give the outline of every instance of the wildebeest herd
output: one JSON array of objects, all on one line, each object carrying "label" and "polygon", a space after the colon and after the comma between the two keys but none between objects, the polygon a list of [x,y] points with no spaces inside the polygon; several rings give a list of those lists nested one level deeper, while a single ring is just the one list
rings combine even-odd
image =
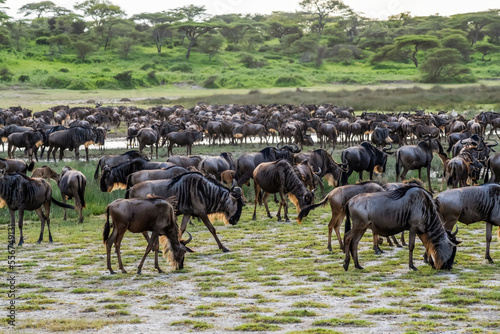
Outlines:
[{"label": "wildebeest herd", "polygon": [[[311,210],[329,203],[332,215],[328,228],[328,249],[332,252],[331,237],[334,229],[341,249],[345,254],[344,269],[348,271],[351,255],[357,268],[361,269],[358,258],[358,243],[368,227],[373,231],[373,250],[380,254],[379,237],[387,237],[390,245],[399,243],[394,236],[401,233],[401,243],[405,246],[404,231],[409,231],[409,268],[416,270],[412,256],[417,235],[425,246],[425,259],[435,269],[451,269],[459,242],[452,230],[458,221],[467,224],[486,221],[486,260],[493,262],[489,252],[493,227],[500,225],[500,154],[492,154],[497,143],[487,141],[500,124],[500,113],[482,111],[471,119],[442,112],[354,113],[353,108],[340,108],[333,105],[200,105],[188,109],[178,106],[149,108],[97,106],[93,108],[59,106],[35,113],[19,107],[0,110],[2,146],[6,141],[8,159],[0,159],[0,207],[7,205],[11,216],[11,228],[15,227],[15,211],[19,211],[19,246],[23,243],[23,211],[35,210],[41,220],[41,230],[38,242],[42,241],[45,222],[50,235],[50,206],[52,202],[64,208],[77,209],[82,224],[87,180],[82,172],[66,167],[59,173],[46,166],[34,169],[34,160],[42,159],[47,147],[47,160],[55,159],[57,150],[62,161],[64,149],[74,150],[78,161],[80,146],[85,148],[87,162],[89,145],[103,146],[108,129],[127,123],[127,147],[138,145],[139,151],[131,150],[119,155],[103,155],[97,163],[94,178],[103,193],[126,188],[125,199],[117,200],[107,206],[103,237],[107,253],[107,269],[112,273],[110,254],[114,244],[121,272],[125,272],[120,255],[121,242],[126,231],[143,234],[148,244],[138,270],[139,274],[148,252],[155,251],[155,266],[159,273],[158,250],[162,247],[174,269],[183,269],[185,252],[192,251],[185,245],[193,238],[181,239],[191,218],[197,218],[205,224],[222,251],[229,251],[218,238],[212,222],[216,218],[233,225],[239,221],[246,201],[242,188],[252,180],[255,192],[253,218],[257,220],[257,204],[264,204],[268,218],[272,217],[267,204],[269,194],[280,195],[277,217],[280,221],[282,207],[285,221],[289,221],[287,197],[298,208],[298,223],[306,218]],[[205,139],[212,145],[235,145],[258,138],[269,146],[256,152],[245,153],[236,158],[226,151],[215,157],[191,155],[194,144]],[[430,169],[435,153],[443,164],[441,191],[445,183],[448,188],[433,198]],[[375,174],[384,174],[392,156],[395,160],[396,182],[373,181]],[[323,179],[335,189],[314,205],[316,190],[320,187],[323,193]],[[61,192],[63,203],[54,199],[48,179],[54,179]],[[166,161],[151,161],[154,157],[158,160],[158,147],[168,145]],[[24,148],[29,162],[15,159],[16,148]],[[172,155],[174,145],[187,147],[186,156]],[[337,144],[344,145],[337,163],[331,155]],[[404,181],[409,170],[418,170],[419,179]],[[428,185],[426,190],[421,180],[421,168],[426,168]],[[360,182],[348,185],[352,172],[358,172]],[[304,153],[304,146],[313,146],[315,137],[321,147]],[[150,158],[141,151],[147,146],[151,147]],[[345,232],[342,239],[340,228],[345,217]],[[66,204],[66,199],[75,198],[75,206]],[[183,214],[180,228],[175,218]],[[371,181],[362,181],[365,170]],[[485,184],[477,185],[482,178]]]}]

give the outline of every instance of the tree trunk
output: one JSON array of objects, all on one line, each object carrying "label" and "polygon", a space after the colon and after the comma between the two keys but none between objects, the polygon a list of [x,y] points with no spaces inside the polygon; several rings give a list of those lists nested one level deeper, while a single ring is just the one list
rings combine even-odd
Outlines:
[{"label": "tree trunk", "polygon": [[192,47],[194,43],[194,39],[190,39],[190,43],[189,43],[186,55],[186,59],[189,59],[190,54],[191,50]]}]

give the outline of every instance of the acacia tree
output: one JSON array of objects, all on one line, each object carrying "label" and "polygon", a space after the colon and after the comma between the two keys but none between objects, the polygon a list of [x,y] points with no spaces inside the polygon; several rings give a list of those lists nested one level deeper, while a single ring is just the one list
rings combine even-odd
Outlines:
[{"label": "acacia tree", "polygon": [[439,40],[435,36],[429,35],[405,35],[407,36],[402,36],[395,39],[395,46],[399,49],[410,48],[412,52],[411,53],[411,59],[417,68],[418,66],[418,60],[416,56],[419,51],[437,47],[440,46]]},{"label": "acacia tree", "polygon": [[197,49],[202,53],[209,55],[209,61],[220,52],[225,40],[224,37],[219,34],[208,34],[210,35],[205,35],[200,38]]},{"label": "acacia tree", "polygon": [[187,22],[185,23],[179,23],[175,25],[179,32],[183,33],[185,37],[189,40],[189,43],[186,54],[186,59],[189,59],[191,50],[195,43],[198,38],[203,35],[213,31],[218,27],[215,24],[208,22],[199,23],[195,22]]},{"label": "acacia tree", "polygon": [[36,14],[39,19],[44,13],[53,12],[55,12],[56,7],[57,7],[55,3],[51,1],[43,1],[39,2],[29,3],[19,8],[18,13],[24,13],[24,16],[28,16],[32,14]]},{"label": "acacia tree", "polygon": [[498,46],[488,43],[484,42],[480,42],[476,44],[475,49],[477,51],[481,53],[482,55],[481,61],[486,61],[485,56],[492,53],[497,52],[498,52],[500,48]]},{"label": "acacia tree", "polygon": [[455,20],[457,26],[461,28],[467,32],[467,37],[470,42],[472,46],[479,41],[484,37],[485,29],[489,24],[496,23],[500,22],[500,18],[498,10],[492,10],[487,12],[470,13],[454,15],[453,19]]},{"label": "acacia tree", "polygon": [[420,70],[424,75],[424,81],[429,82],[456,81],[459,76],[465,74],[469,74],[470,70],[462,65],[463,61],[463,58],[458,50],[450,48],[435,48],[428,51],[420,69]]},{"label": "acacia tree", "polygon": [[324,27],[326,23],[326,20],[330,14],[337,13],[342,13],[344,10],[349,9],[349,6],[345,5],[342,0],[303,0],[298,3],[304,10],[312,13],[316,16],[318,21],[318,25],[317,30],[319,35],[321,36]]}]

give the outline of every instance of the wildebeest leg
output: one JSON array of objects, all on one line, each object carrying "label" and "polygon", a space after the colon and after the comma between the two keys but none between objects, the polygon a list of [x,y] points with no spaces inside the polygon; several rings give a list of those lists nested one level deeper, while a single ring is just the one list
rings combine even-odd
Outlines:
[{"label": "wildebeest leg", "polygon": [[[47,153],[47,162],[51,161],[50,160],[50,155],[53,149],[53,146],[49,146]],[[54,162],[55,160],[55,153],[54,155]]]},{"label": "wildebeest leg", "polygon": [[354,229],[352,230],[354,235],[350,244],[350,251],[352,254],[353,259],[355,266],[355,268],[363,270],[364,268],[360,266],[358,258],[358,244],[366,230],[367,229],[361,229],[363,230],[358,229]]},{"label": "wildebeest leg", "polygon": [[[180,239],[185,231],[190,220],[190,215],[184,215],[182,219],[181,226],[179,230],[179,239]],[[150,240],[148,239],[147,239],[148,241]]]},{"label": "wildebeest leg", "polygon": [[39,238],[37,242],[39,245],[43,239],[44,228],[46,221],[47,220],[47,227],[49,231],[49,240],[52,244],[52,238],[50,234],[50,230],[49,223],[47,219],[42,210],[42,206],[35,211],[40,219],[41,223],[41,229]]},{"label": "wildebeest leg", "polygon": [[433,193],[432,187],[431,185],[430,170],[430,165],[429,165],[425,168],[427,168],[427,177],[429,188],[429,192]]},{"label": "wildebeest leg", "polygon": [[110,274],[114,274],[116,273],[112,270],[111,263],[111,248],[116,239],[118,233],[118,229],[114,223],[113,224],[113,230],[111,234],[105,242],[106,246],[107,256],[107,269],[109,270]]},{"label": "wildebeest leg", "polygon": [[15,241],[15,211],[9,208],[9,212],[11,217],[11,222],[10,227],[11,231],[12,239],[10,239],[9,244],[14,245]]},{"label": "wildebeest leg", "polygon": [[262,201],[263,201],[266,211],[268,218],[272,218],[272,214],[271,216],[270,211],[268,207],[268,201],[269,193],[264,193]]},{"label": "wildebeest leg", "polygon": [[[123,274],[127,273],[125,269],[124,268],[121,258],[120,248],[121,246],[121,242],[126,231],[126,227],[124,228],[122,228],[118,227],[118,234],[116,238],[115,245],[115,250],[117,255],[119,267],[119,268]],[[112,223],[115,224],[115,222]]]},{"label": "wildebeest leg", "polygon": [[86,160],[88,163],[89,159],[89,150],[88,146],[85,146]]},{"label": "wildebeest leg", "polygon": [[212,224],[210,222],[207,216],[206,215],[202,215],[198,218],[200,218],[209,230],[213,236],[217,243],[220,249],[224,252],[229,252],[229,249],[228,249],[222,245],[216,234],[216,231]]},{"label": "wildebeest leg", "polygon": [[334,229],[340,246],[340,247],[344,253],[346,251],[345,250],[343,242],[341,237],[340,230],[341,224],[345,216],[344,211],[338,212],[332,210],[332,217],[329,223],[328,228],[328,250],[332,252],[331,239],[332,233],[332,229]]},{"label": "wildebeest leg", "polygon": [[[61,146],[61,148],[59,148],[59,161],[62,161],[64,154],[64,150]],[[55,151],[54,154],[54,161],[56,161],[55,158]],[[76,150],[75,151],[76,153]]]},{"label": "wildebeest leg", "polygon": [[23,242],[24,244],[23,231],[23,220],[24,210],[23,208],[19,208],[18,211],[19,218],[18,225],[20,233],[20,239],[18,245],[18,246],[22,246]]},{"label": "wildebeest leg", "polygon": [[49,243],[53,243],[53,241],[50,229],[50,216],[51,200],[47,200],[44,204],[45,210],[45,220],[46,220],[49,237]]},{"label": "wildebeest leg", "polygon": [[[153,145],[150,145],[151,155],[151,160],[153,160],[153,159],[154,155],[153,157],[154,149]],[[157,156],[156,158],[158,158]]]},{"label": "wildebeest leg", "polygon": [[380,248],[379,245],[379,238],[377,234],[373,233],[373,249],[375,253],[376,254],[378,255],[384,253]]},{"label": "wildebeest leg", "polygon": [[[150,240],[148,243],[145,253],[139,264],[137,272],[138,275],[141,274],[142,268],[145,260],[147,256],[153,248],[155,245],[155,238],[158,239],[158,235],[157,232],[153,232]],[[156,263],[157,258],[155,258],[155,269],[157,266],[157,261]],[[156,248],[155,254],[157,257],[157,250]]]},{"label": "wildebeest leg", "polygon": [[346,271],[347,271],[349,266],[350,260],[351,250],[352,234],[352,230],[349,230],[344,236],[344,248],[345,258],[343,266],[345,270]]},{"label": "wildebeest leg", "polygon": [[75,160],[78,161],[79,159],[80,154],[79,149],[79,147],[75,147]]},{"label": "wildebeest leg", "polygon": [[155,250],[155,269],[157,269],[159,273],[163,273],[163,271],[159,266],[158,256],[159,248],[159,237],[158,235],[154,241],[153,247]]},{"label": "wildebeest leg", "polygon": [[260,186],[257,181],[254,180],[254,192],[255,196],[254,205],[254,210],[252,219],[255,220],[256,220],[256,206],[257,208],[258,199],[260,192]]},{"label": "wildebeest leg", "polygon": [[156,158],[158,161],[158,142],[155,144],[156,148]]},{"label": "wildebeest leg", "polygon": [[[61,193],[63,203],[66,204],[67,198],[67,196]],[[67,212],[66,208],[62,208],[64,209],[64,213],[63,220],[65,220],[66,222],[67,218]],[[76,200],[75,201],[76,203]]]},{"label": "wildebeest leg", "polygon": [[[358,173],[359,175],[359,181],[362,181],[363,177],[363,171],[359,171]],[[370,173],[370,181],[372,178],[372,173]]]},{"label": "wildebeest leg", "polygon": [[416,229],[415,228],[411,228],[409,231],[409,268],[415,271],[418,271],[418,269],[414,266],[413,261],[413,252],[415,244],[416,233]]},{"label": "wildebeest leg", "polygon": [[404,230],[403,232],[402,230],[400,239],[401,243],[401,246],[397,246],[400,247],[407,246],[406,241],[405,243]]},{"label": "wildebeest leg", "polygon": [[490,223],[486,223],[486,252],[485,259],[487,259],[491,264],[494,263],[490,255],[490,245],[492,238],[492,229],[493,225]]}]

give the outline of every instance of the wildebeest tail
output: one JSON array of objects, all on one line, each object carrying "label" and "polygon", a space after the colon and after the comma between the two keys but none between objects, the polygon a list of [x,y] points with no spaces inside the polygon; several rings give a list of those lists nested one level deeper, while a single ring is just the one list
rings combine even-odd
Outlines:
[{"label": "wildebeest tail", "polygon": [[72,205],[66,204],[58,201],[52,197],[51,199],[52,203],[56,204],[58,206],[63,208],[72,209],[74,210],[76,208]]},{"label": "wildebeest tail", "polygon": [[304,218],[308,216],[309,212],[317,208],[317,207],[324,206],[328,201],[329,193],[323,200],[315,204],[310,205],[301,210],[297,218],[298,223],[300,224]]},{"label": "wildebeest tail", "polygon": [[448,187],[453,186],[454,180],[455,171],[455,167],[452,163],[450,166],[449,164],[449,175],[447,181],[447,185]]},{"label": "wildebeest tail", "polygon": [[29,171],[33,171],[35,163],[33,160],[32,160],[28,166],[27,165],[27,170]]},{"label": "wildebeest tail", "polygon": [[129,196],[130,188],[127,188],[124,196],[125,199],[129,199],[129,198],[130,194]]},{"label": "wildebeest tail", "polygon": [[102,158],[100,158],[97,164],[97,165],[94,175],[94,180],[97,180],[99,176],[99,171]]},{"label": "wildebeest tail", "polygon": [[345,243],[345,234],[351,230],[351,225],[350,214],[348,204],[347,202],[345,206],[344,205],[344,209],[346,216],[345,226],[344,241],[344,245]]},{"label": "wildebeest tail", "polygon": [[110,232],[109,214],[109,205],[106,210],[106,221],[104,226],[103,235],[103,242],[105,245],[107,240],[108,240]]},{"label": "wildebeest tail", "polygon": [[84,196],[85,189],[84,186],[83,178],[80,174],[78,177],[78,193],[81,203],[82,208],[86,208],[86,204]]},{"label": "wildebeest tail", "polygon": [[489,179],[490,163],[490,159],[488,159],[487,162],[486,170],[485,172],[484,179],[484,183],[488,183]]},{"label": "wildebeest tail", "polygon": [[[348,183],[348,178],[347,173],[346,171],[342,171],[341,178],[341,185],[347,185]],[[348,164],[348,162],[345,158],[345,151],[342,151],[341,156],[341,161],[343,165]]]},{"label": "wildebeest tail", "polygon": [[126,178],[126,190],[129,191],[127,190],[131,188],[131,174],[129,174]]},{"label": "wildebeest tail", "polygon": [[397,150],[395,154],[396,162],[395,168],[396,172],[396,182],[399,178],[401,165],[400,158],[400,152],[398,151]]}]

